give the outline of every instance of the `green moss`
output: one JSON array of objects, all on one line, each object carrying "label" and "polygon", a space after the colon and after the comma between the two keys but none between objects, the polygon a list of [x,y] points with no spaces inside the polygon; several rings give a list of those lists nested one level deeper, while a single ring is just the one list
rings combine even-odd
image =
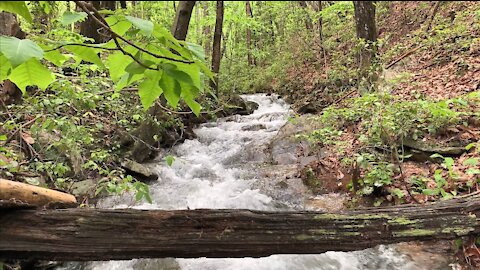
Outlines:
[{"label": "green moss", "polygon": [[421,229],[409,229],[411,230],[406,230],[392,233],[394,237],[405,237],[424,236],[428,236],[433,235],[436,233],[435,230]]},{"label": "green moss", "polygon": [[458,236],[463,236],[467,235],[471,232],[475,230],[475,229],[471,227],[468,227],[464,228],[445,228],[440,231],[443,233],[454,233]]},{"label": "green moss", "polygon": [[407,218],[401,217],[397,218],[391,220],[388,220],[389,225],[390,224],[405,225],[416,224],[418,220],[411,220]]},{"label": "green moss", "polygon": [[330,214],[326,213],[328,214],[322,214],[314,216],[315,221],[316,220],[324,220],[328,219],[335,220],[333,219],[342,220],[358,220],[367,219],[365,220],[372,219],[381,219],[383,218],[388,219],[392,218],[389,215],[385,214],[356,214],[350,215],[334,214]]}]

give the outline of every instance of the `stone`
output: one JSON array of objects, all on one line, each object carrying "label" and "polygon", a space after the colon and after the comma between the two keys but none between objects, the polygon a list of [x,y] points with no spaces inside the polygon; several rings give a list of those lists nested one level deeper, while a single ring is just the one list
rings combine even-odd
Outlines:
[{"label": "stone", "polygon": [[71,188],[71,192],[74,196],[79,197],[81,197],[87,195],[94,195],[95,193],[96,187],[96,183],[94,180],[88,179],[87,180],[79,181],[72,184]]},{"label": "stone", "polygon": [[126,159],[121,162],[122,169],[123,167],[126,171],[128,175],[129,174],[141,181],[153,181],[158,179],[158,175],[157,175],[151,171],[148,167],[137,162],[129,159]]}]

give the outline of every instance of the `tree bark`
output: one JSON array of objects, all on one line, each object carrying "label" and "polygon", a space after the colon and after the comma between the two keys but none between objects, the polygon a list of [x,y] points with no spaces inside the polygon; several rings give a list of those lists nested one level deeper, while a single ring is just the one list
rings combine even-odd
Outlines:
[{"label": "tree bark", "polygon": [[120,5],[122,9],[126,9],[127,7],[127,1],[120,1]]},{"label": "tree bark", "polygon": [[208,55],[210,55],[211,51],[211,41],[210,37],[211,27],[208,23],[208,20],[207,19],[209,15],[209,4],[208,2],[204,2],[203,5],[203,16],[207,22],[207,23],[204,23],[203,30],[204,39],[202,40],[205,40],[204,44],[206,59],[208,59]]},{"label": "tree bark", "polygon": [[362,72],[370,67],[374,58],[376,54],[376,48],[375,43],[377,39],[377,33],[375,19],[375,6],[372,1],[354,1],[354,8],[356,27],[357,38],[364,39],[369,46],[369,48],[363,48],[359,54],[359,67]]},{"label": "tree bark", "polygon": [[171,31],[175,38],[179,40],[185,40],[188,32],[189,24],[193,9],[194,6],[196,1],[180,1],[179,4],[178,8],[176,10],[176,15],[173,26]]},{"label": "tree bark", "polygon": [[313,24],[311,19],[307,12],[307,6],[306,1],[298,1],[299,5],[303,8],[306,14],[305,23],[306,29],[308,30],[312,30],[313,28]]},{"label": "tree bark", "polygon": [[[247,53],[247,57],[248,65],[255,65],[255,60],[253,56],[252,55],[251,48],[252,38],[251,29],[248,27],[247,26],[246,33]],[[250,1],[246,1],[246,14],[247,18],[253,18],[253,15],[250,3]]]},{"label": "tree bark", "polygon": [[[21,39],[25,38],[26,35],[21,29],[14,14],[6,12],[0,12],[0,35],[11,36]],[[2,106],[15,103],[20,103],[22,99],[22,93],[18,87],[9,80],[0,81],[0,105]]]},{"label": "tree bark", "polygon": [[185,258],[208,257],[258,257],[276,254],[316,254],[328,251],[349,251],[365,249],[381,244],[389,244],[408,241],[451,240],[480,233],[480,197],[472,197],[445,201],[424,206],[413,205],[379,208],[369,208],[339,213],[309,212],[276,212],[241,210],[149,210],[119,209],[113,210],[99,209],[27,210],[5,211],[0,214],[0,258],[83,261],[142,258],[178,257]]},{"label": "tree bark", "polygon": [[[80,34],[86,37],[94,39],[95,44],[96,43],[101,43],[102,41],[102,37],[99,32],[100,28],[100,27],[90,16],[80,24]],[[95,9],[100,9],[100,1],[86,1],[91,4],[92,4]]]},{"label": "tree bark", "polygon": [[210,86],[214,89],[216,94],[218,95],[218,74],[220,69],[221,55],[221,44],[223,24],[224,10],[224,5],[223,1],[216,1],[216,22],[214,31],[214,35],[212,49],[212,70],[215,74],[215,81],[210,81]]}]

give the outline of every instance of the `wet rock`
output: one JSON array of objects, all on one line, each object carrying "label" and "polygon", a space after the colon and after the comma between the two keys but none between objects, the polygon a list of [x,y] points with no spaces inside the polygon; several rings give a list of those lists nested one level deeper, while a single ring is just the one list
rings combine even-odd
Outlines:
[{"label": "wet rock", "polygon": [[74,196],[81,197],[87,195],[93,195],[95,194],[96,186],[96,181],[90,179],[86,179],[88,180],[79,181],[72,184],[71,191]]},{"label": "wet rock", "polygon": [[132,160],[126,159],[125,160],[121,162],[121,166],[126,170],[126,172],[141,181],[153,181],[158,179],[158,176],[154,173],[147,167],[139,163]]},{"label": "wet rock", "polygon": [[251,125],[244,126],[240,129],[243,131],[257,131],[262,129],[266,129],[266,126],[263,124],[253,124]]},{"label": "wet rock", "polygon": [[252,114],[259,106],[256,102],[250,101],[246,101],[241,97],[238,95],[233,95],[227,103],[231,106],[228,108],[224,109],[223,115],[221,116],[234,115],[232,114],[247,115]]},{"label": "wet rock", "polygon": [[[273,139],[270,146],[271,161],[275,164],[294,164],[299,162],[299,157],[306,157],[310,155],[309,150],[308,143],[297,139],[295,135],[310,132],[320,127],[318,123],[314,118],[306,116],[302,116],[287,123],[280,129],[278,133]],[[313,161],[313,158],[308,158],[309,162]],[[302,164],[308,161],[303,159]]]}]

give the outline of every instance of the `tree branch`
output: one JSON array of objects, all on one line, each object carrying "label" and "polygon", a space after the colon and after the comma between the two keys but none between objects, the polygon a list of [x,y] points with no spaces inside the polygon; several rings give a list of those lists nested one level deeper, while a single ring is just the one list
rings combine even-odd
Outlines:
[{"label": "tree branch", "polygon": [[154,57],[159,59],[163,59],[171,61],[183,63],[190,64],[194,63],[194,61],[186,60],[182,60],[169,57],[156,54],[149,51],[137,45],[114,32],[108,25],[108,24],[103,18],[99,12],[90,4],[83,1],[74,1],[78,6],[90,16],[96,23],[102,27],[108,32],[109,32],[112,38],[119,49],[123,54],[127,53],[121,48],[117,39],[119,39],[125,42],[135,48]]}]

